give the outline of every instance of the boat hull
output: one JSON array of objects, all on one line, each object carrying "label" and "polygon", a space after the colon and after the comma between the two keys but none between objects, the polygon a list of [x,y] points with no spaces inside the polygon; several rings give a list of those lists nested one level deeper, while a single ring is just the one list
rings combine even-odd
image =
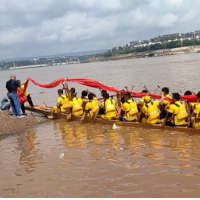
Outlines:
[{"label": "boat hull", "polygon": [[[107,120],[100,118],[96,118],[96,122],[94,123],[97,123],[105,125],[113,125],[114,123],[119,126],[133,127],[135,128],[154,129],[161,130],[161,132],[164,128],[164,130],[172,131],[183,132],[191,134],[200,134],[200,130],[198,130],[191,128],[176,126],[177,127],[172,127],[166,126],[163,128],[161,124],[152,124],[154,125],[149,124],[145,124],[137,122],[124,122],[117,120]],[[50,110],[44,110],[39,108],[42,106],[38,105],[34,105],[36,106],[33,108],[29,106],[25,106],[25,108],[26,110],[40,114],[42,114],[46,116],[50,116]],[[65,113],[54,113],[54,118],[61,119],[66,119],[68,122],[67,118],[67,114]],[[81,117],[79,116],[72,116],[70,120],[71,121],[80,121]],[[87,118],[85,118],[84,123],[93,123],[93,121],[91,119]]]}]

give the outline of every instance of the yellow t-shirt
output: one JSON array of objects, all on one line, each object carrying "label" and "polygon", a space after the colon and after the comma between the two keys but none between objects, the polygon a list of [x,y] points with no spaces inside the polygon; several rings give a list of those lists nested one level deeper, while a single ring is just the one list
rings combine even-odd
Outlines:
[{"label": "yellow t-shirt", "polygon": [[[146,123],[150,124],[154,124],[158,122],[159,118],[160,117],[157,118],[152,120],[151,121],[148,117]],[[143,111],[145,114],[146,115],[147,115],[148,109],[146,106],[146,104],[144,104],[143,107]],[[153,102],[153,104],[157,110],[159,105],[159,100],[158,102],[157,100]],[[150,103],[147,103],[147,107],[148,106],[152,105],[151,101]]]},{"label": "yellow t-shirt", "polygon": [[84,114],[83,113],[83,109],[77,110],[78,111],[73,111],[73,107],[76,105],[76,101],[74,100],[77,100],[79,105],[81,106],[82,104],[82,99],[80,98],[73,98],[69,103],[69,105],[72,109],[72,115],[77,116]]},{"label": "yellow t-shirt", "polygon": [[91,101],[88,100],[85,107],[85,110],[89,111],[89,117],[92,117],[93,115],[93,111],[92,110],[93,108],[92,101],[96,101],[98,106],[98,101],[96,97],[93,97],[95,98]]},{"label": "yellow t-shirt", "polygon": [[[170,102],[167,100],[163,99],[162,101],[163,102],[161,103],[166,105],[166,108],[169,108],[170,106]],[[166,97],[172,99],[172,97],[168,94],[167,93]]]},{"label": "yellow t-shirt", "polygon": [[[118,116],[117,115],[116,109],[115,111],[106,111],[105,109],[106,114],[105,112],[105,115],[101,115],[101,117],[105,119],[109,119],[109,120]],[[106,106],[111,103],[109,102],[112,101],[112,103],[115,107],[115,100],[114,99],[110,100],[112,99],[107,99],[105,103],[105,108],[106,110]],[[104,108],[104,101],[102,102],[101,103],[100,107],[103,108]]]},{"label": "yellow t-shirt", "polygon": [[[178,119],[177,114],[179,110],[179,107],[174,104],[171,104],[168,110],[169,113],[171,113],[175,115],[174,120],[175,125],[181,125],[185,124],[185,119]],[[180,101],[176,101],[175,103],[180,106],[181,104],[181,102]]]},{"label": "yellow t-shirt", "polygon": [[72,100],[71,93],[70,91],[68,94],[68,98],[70,102]]},{"label": "yellow t-shirt", "polygon": [[[20,90],[22,90],[23,92],[24,86],[25,85],[20,85]],[[27,90],[24,92],[25,97],[26,96],[29,94]]]},{"label": "yellow t-shirt", "polygon": [[102,101],[101,99],[100,108],[105,108],[105,103],[104,98]]},{"label": "yellow t-shirt", "polygon": [[126,101],[122,106],[122,110],[128,113],[124,116],[125,119],[129,121],[133,121],[133,120],[137,119],[137,113],[133,115],[130,115],[129,113],[130,107],[130,103],[133,102],[130,98],[128,101],[128,104]]},{"label": "yellow t-shirt", "polygon": [[143,96],[139,102],[139,105],[143,106],[144,104],[144,97],[146,96]]},{"label": "yellow t-shirt", "polygon": [[[61,104],[62,106],[64,103],[66,97],[67,99],[66,95],[63,94],[57,98],[57,103]],[[57,112],[66,112],[69,110],[67,108],[63,108],[61,105],[59,109],[57,106],[53,106],[53,109]]]},{"label": "yellow t-shirt", "polygon": [[199,118],[200,110],[200,104],[198,103],[197,103],[195,108],[194,111],[194,112],[197,116],[197,118]]},{"label": "yellow t-shirt", "polygon": [[81,106],[82,104],[83,106],[83,104],[88,102],[88,100],[89,102],[88,97],[83,97],[85,98],[81,98],[82,102]]}]

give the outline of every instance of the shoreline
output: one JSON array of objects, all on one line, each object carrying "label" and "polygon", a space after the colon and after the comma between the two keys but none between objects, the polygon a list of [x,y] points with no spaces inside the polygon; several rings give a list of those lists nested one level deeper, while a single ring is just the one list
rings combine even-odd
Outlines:
[{"label": "shoreline", "polygon": [[[117,60],[134,59],[139,58],[152,57],[156,57],[165,56],[174,55],[190,53],[200,53],[200,45],[195,45],[197,46],[178,47],[179,48],[165,49],[157,50],[146,52],[148,51],[135,53],[124,54],[116,55],[110,57],[95,59],[97,58],[92,58],[89,60],[83,61],[80,63],[89,63],[93,62],[110,61]],[[154,56],[150,56],[148,55],[154,54]]]},{"label": "shoreline", "polygon": [[[141,58],[152,57],[156,57],[165,56],[182,54],[193,53],[200,53],[200,45],[195,45],[197,46],[191,46],[174,48],[170,49],[165,49],[150,51],[141,52],[135,53],[123,54],[106,57],[105,58],[101,57],[96,58],[96,57],[91,58],[88,60],[81,61],[80,64],[97,62],[110,61],[119,60],[132,59]],[[25,66],[13,67],[5,69],[0,69],[0,71],[11,70],[24,69],[35,68],[39,68],[53,66],[55,65],[40,64],[42,65],[35,65]],[[68,65],[72,64],[71,62],[70,64],[66,64]]]},{"label": "shoreline", "polygon": [[35,116],[37,115],[28,114],[23,118],[17,118],[10,115],[5,111],[0,110],[0,128],[1,126],[0,133],[0,139],[3,139],[9,136],[16,134],[25,133],[31,130],[41,124],[43,124],[49,121],[47,118],[43,117]]}]

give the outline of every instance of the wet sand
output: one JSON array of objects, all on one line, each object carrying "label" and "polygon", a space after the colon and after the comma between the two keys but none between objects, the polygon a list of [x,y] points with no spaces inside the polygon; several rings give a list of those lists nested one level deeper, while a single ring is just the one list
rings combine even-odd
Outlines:
[{"label": "wet sand", "polygon": [[48,120],[47,118],[43,117],[36,116],[31,114],[25,115],[25,117],[24,118],[20,118],[14,117],[11,115],[10,115],[5,111],[0,110],[0,139],[4,138],[10,135],[19,134],[27,131],[33,128],[39,124],[47,122]]}]

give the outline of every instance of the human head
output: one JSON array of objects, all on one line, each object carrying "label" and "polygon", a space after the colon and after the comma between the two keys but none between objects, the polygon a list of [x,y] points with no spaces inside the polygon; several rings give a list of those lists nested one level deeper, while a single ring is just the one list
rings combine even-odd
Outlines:
[{"label": "human head", "polygon": [[172,96],[172,101],[175,102],[180,100],[180,94],[178,93],[173,93]]},{"label": "human head", "polygon": [[93,93],[89,93],[88,95],[88,99],[91,100],[92,100],[94,96]]},{"label": "human head", "polygon": [[105,99],[109,99],[109,94],[107,93],[105,93],[104,96]]},{"label": "human head", "polygon": [[59,96],[63,94],[63,89],[58,89],[58,91],[57,91]]},{"label": "human head", "polygon": [[101,90],[101,96],[104,97],[104,94],[108,92],[105,90]]},{"label": "human head", "polygon": [[88,91],[87,93],[84,89],[82,92],[82,98],[87,96],[88,95]]},{"label": "human head", "polygon": [[200,90],[197,94],[197,97],[199,103],[200,101]]},{"label": "human head", "polygon": [[147,93],[147,90],[142,90],[142,93]]},{"label": "human head", "polygon": [[187,91],[183,94],[186,95],[192,95],[192,92],[191,91]]},{"label": "human head", "polygon": [[165,94],[164,95],[170,94],[169,93],[169,88],[167,87],[163,87],[161,91]]},{"label": "human head", "polygon": [[75,88],[72,88],[70,89],[71,93],[75,93]]},{"label": "human head", "polygon": [[76,93],[71,93],[71,95],[72,99],[76,97]]},{"label": "human head", "polygon": [[131,98],[131,94],[129,93],[127,93],[123,96],[125,97],[125,101],[129,100]]},{"label": "human head", "polygon": [[147,95],[148,96],[144,96],[144,101],[145,103],[149,103],[151,101],[151,97]]},{"label": "human head", "polygon": [[10,79],[16,80],[16,77],[13,73],[10,77]]},{"label": "human head", "polygon": [[20,84],[21,84],[21,81],[19,80],[16,81]]}]

